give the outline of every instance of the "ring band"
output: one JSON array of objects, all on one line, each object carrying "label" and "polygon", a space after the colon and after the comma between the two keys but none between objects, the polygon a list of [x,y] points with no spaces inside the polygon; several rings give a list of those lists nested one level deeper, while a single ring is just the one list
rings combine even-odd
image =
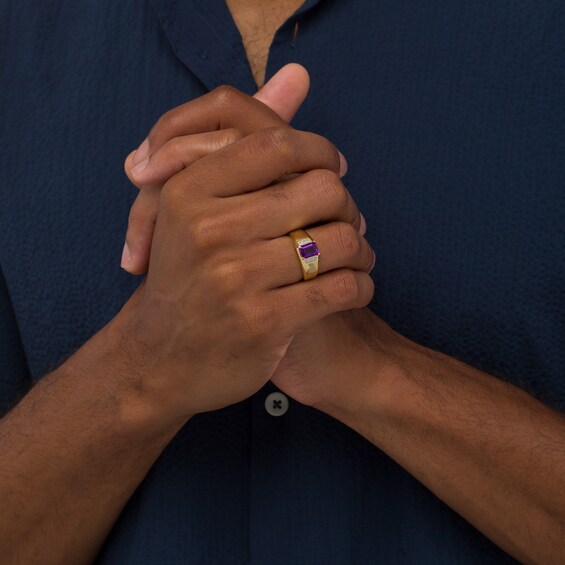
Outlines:
[{"label": "ring band", "polygon": [[290,232],[288,235],[292,240],[302,267],[303,275],[303,280],[310,280],[314,278],[318,275],[318,260],[320,253],[317,244],[309,235],[306,231],[300,229]]}]

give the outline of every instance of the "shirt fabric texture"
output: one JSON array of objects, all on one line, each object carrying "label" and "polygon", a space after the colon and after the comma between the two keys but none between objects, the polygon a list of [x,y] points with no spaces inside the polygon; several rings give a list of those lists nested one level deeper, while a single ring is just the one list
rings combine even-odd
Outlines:
[{"label": "shirt fabric texture", "polygon": [[[346,156],[350,169],[344,181],[368,221],[367,238],[377,252],[376,293],[371,308],[400,334],[517,385],[559,410],[565,410],[565,3],[560,0],[475,0],[308,0],[277,32],[268,60],[267,79],[287,62],[301,62],[312,74],[311,92],[292,125],[328,136]],[[123,161],[163,112],[226,82],[250,94],[256,90],[238,31],[223,0],[93,0],[49,2],[0,0],[0,151],[2,163],[0,213],[0,405],[5,412],[27,388],[66,359],[118,312],[140,281],[119,268],[129,209],[137,193],[123,174]],[[514,562],[377,448],[338,421],[291,400],[288,412],[277,419],[266,412],[263,399],[276,388],[270,383],[252,398],[220,411],[195,416],[171,442],[125,508],[98,557],[98,564],[368,564],[480,564]]]}]

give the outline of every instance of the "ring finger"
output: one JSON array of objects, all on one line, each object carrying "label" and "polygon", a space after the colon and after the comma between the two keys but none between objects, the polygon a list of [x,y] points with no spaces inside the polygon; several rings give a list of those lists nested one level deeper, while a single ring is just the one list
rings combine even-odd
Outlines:
[{"label": "ring finger", "polygon": [[[375,258],[375,254],[367,241],[354,226],[345,222],[334,222],[309,229],[308,234],[316,243],[320,253],[318,261],[318,274],[341,268],[369,272],[373,266]],[[259,243],[265,247],[257,256],[264,257],[264,262],[260,265],[261,269],[270,274],[268,287],[272,289],[289,285],[303,280],[302,268],[292,240],[287,236],[283,236],[276,239]]]}]

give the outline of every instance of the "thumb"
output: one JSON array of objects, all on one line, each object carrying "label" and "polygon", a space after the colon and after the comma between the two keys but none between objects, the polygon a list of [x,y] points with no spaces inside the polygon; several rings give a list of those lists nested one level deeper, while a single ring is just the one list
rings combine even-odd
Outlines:
[{"label": "thumb", "polygon": [[286,123],[290,122],[308,94],[310,83],[309,75],[306,69],[301,65],[294,63],[290,63],[280,69],[253,97],[262,102],[281,117]]}]

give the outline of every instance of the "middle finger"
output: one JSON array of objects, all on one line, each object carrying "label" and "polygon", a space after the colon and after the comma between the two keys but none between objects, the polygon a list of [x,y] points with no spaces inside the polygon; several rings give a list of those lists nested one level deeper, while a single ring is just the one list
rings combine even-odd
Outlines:
[{"label": "middle finger", "polygon": [[356,204],[337,174],[327,169],[317,169],[300,175],[294,178],[257,191],[233,197],[230,203],[238,213],[241,223],[247,226],[246,231],[252,238],[267,239],[276,238],[293,230],[327,221],[341,221],[351,223],[356,229],[360,230],[360,213]]}]

